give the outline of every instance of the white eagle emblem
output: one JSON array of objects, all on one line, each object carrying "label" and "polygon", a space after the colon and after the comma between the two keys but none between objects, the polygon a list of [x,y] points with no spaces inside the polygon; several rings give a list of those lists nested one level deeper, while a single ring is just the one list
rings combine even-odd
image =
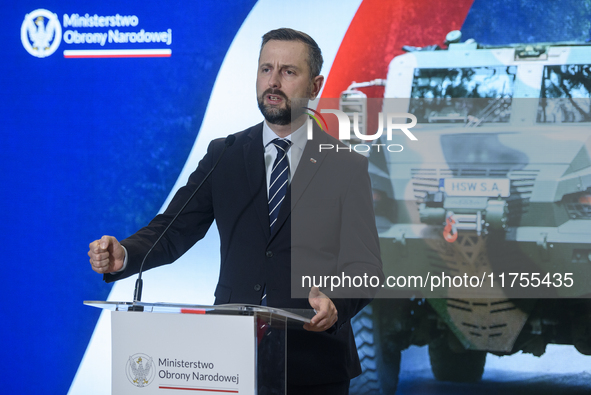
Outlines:
[{"label": "white eagle emblem", "polygon": [[131,372],[128,372],[128,377],[132,384],[138,387],[144,387],[150,384],[154,374],[152,370],[152,365],[153,363],[151,358],[145,355],[139,355],[141,356],[136,355],[129,357],[128,363],[128,367]]},{"label": "white eagle emblem", "polygon": [[38,9],[26,15],[21,28],[21,40],[24,47],[31,55],[39,58],[43,58],[53,54],[60,44],[62,31],[57,15],[43,9]]},{"label": "white eagle emblem", "polygon": [[133,360],[131,356],[129,361],[131,370],[134,377],[133,382],[137,387],[142,387],[150,383],[148,380],[150,370],[152,366],[151,360],[147,361],[145,366],[143,366],[143,361],[142,357],[137,358],[137,360]]}]

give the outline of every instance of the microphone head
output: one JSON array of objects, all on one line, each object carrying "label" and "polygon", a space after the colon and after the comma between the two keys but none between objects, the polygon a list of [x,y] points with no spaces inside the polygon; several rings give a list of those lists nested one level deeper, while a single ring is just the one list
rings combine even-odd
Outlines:
[{"label": "microphone head", "polygon": [[236,139],[235,135],[229,135],[225,140],[225,145],[226,147],[230,147],[235,141]]}]

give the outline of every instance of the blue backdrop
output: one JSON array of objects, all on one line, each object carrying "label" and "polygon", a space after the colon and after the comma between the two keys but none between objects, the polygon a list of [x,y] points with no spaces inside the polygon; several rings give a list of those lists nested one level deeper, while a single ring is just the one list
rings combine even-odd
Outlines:
[{"label": "blue backdrop", "polygon": [[[0,368],[5,378],[2,393],[23,393],[23,379],[30,393],[67,393],[100,312],[82,305],[82,300],[105,300],[110,290],[90,268],[86,255],[89,242],[108,232],[120,238],[133,232],[156,214],[177,178],[197,135],[215,78],[228,47],[254,2],[235,0],[230,8],[225,2],[161,1],[88,1],[18,1],[3,7],[5,22],[0,30],[0,38],[5,47],[6,58],[0,65],[3,93],[0,174],[2,217],[0,255],[4,264],[1,280],[2,300],[0,311],[3,347]],[[63,49],[77,49],[75,44],[61,43],[60,50],[41,60],[26,52],[19,36],[25,15],[41,7],[57,14],[62,23],[64,14],[135,15],[140,19],[137,27],[119,28],[126,31],[173,31],[172,45],[136,44],[134,48],[170,47],[173,55],[169,58],[65,59]],[[120,48],[121,44],[102,47],[98,44],[78,44],[85,49]],[[81,32],[105,32],[106,28],[77,28]]]}]

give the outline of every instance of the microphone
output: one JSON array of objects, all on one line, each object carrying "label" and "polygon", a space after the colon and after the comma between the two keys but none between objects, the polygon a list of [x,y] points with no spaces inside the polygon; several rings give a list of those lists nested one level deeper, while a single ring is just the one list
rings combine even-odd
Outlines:
[{"label": "microphone", "polygon": [[222,152],[215,163],[210,170],[177,213],[173,218],[148,251],[143,258],[135,285],[133,304],[127,311],[143,311],[143,306],[136,306],[136,302],[141,302],[143,283],[142,277],[143,267],[146,259],[153,249],[160,241],[164,235],[199,190],[217,166],[224,154],[227,148],[234,144],[236,139],[235,135],[228,135],[225,140],[225,145]]}]

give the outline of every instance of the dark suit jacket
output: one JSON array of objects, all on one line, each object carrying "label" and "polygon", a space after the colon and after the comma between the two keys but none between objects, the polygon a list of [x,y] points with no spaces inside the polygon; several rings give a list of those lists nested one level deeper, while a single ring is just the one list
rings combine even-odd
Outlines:
[{"label": "dark suit jacket", "polygon": [[[205,235],[213,220],[217,222],[221,243],[221,264],[219,280],[215,293],[215,304],[235,303],[260,304],[262,292],[266,286],[268,306],[284,308],[310,308],[307,298],[309,287],[301,287],[301,278],[291,278],[303,274],[338,274],[344,271],[349,275],[366,274],[383,279],[379,250],[379,243],[374,221],[371,190],[365,157],[345,150],[325,149],[319,152],[319,144],[343,144],[321,131],[315,131],[313,140],[308,141],[271,235],[269,228],[262,123],[236,134],[236,141],[227,150],[212,174],[147,259],[143,270],[173,262]],[[363,291],[352,298],[336,298],[344,295],[331,295],[338,311],[338,322],[330,331],[319,333],[303,331],[290,331],[288,337],[288,382],[295,384],[321,384],[351,379],[360,373],[360,365],[349,320],[370,301],[372,293]],[[128,262],[126,270],[115,275],[105,275],[105,281],[114,281],[137,273],[144,255],[220,156],[224,146],[224,138],[211,141],[207,152],[185,187],[179,190],[164,213],[158,216],[146,227],[121,242],[127,248]],[[304,298],[292,298],[292,287],[294,292]]]}]

